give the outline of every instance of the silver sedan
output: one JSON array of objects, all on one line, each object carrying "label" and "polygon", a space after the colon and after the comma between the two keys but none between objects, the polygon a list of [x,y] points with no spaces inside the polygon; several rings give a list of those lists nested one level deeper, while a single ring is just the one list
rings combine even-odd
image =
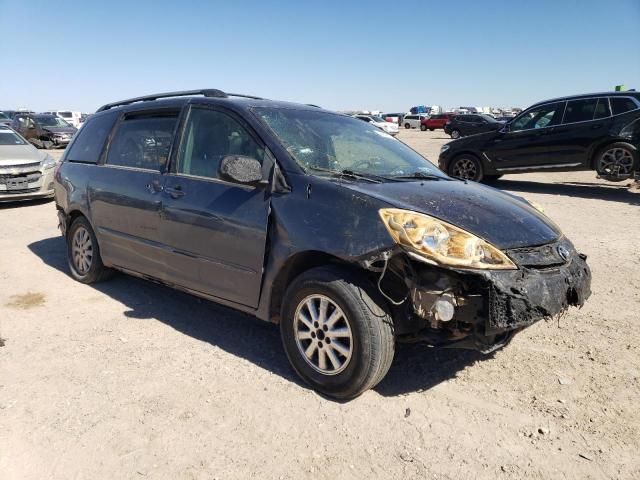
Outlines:
[{"label": "silver sedan", "polygon": [[0,125],[0,202],[26,200],[54,197],[53,184],[54,168],[57,163],[55,159],[47,153],[38,150],[11,128]]}]

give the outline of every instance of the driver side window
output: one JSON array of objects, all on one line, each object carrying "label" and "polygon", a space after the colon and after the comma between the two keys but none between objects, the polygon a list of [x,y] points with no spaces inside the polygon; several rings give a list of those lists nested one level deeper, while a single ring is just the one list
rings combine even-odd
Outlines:
[{"label": "driver side window", "polygon": [[193,108],[188,119],[181,146],[177,173],[209,178],[218,178],[218,169],[222,159],[226,156],[233,155],[251,157],[262,163],[264,155],[264,150],[241,124],[230,116],[219,111],[200,108]]},{"label": "driver side window", "polygon": [[562,118],[564,112],[565,102],[557,102],[536,107],[524,113],[511,123],[510,130],[513,131],[535,129],[553,126],[559,124]]}]

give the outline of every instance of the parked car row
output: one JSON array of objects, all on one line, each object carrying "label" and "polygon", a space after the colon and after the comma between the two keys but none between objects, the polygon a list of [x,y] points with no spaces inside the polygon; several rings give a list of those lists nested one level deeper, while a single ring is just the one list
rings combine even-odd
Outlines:
[{"label": "parked car row", "polygon": [[22,110],[8,110],[0,111],[0,125],[9,126],[18,132],[37,148],[44,148],[63,147],[67,145],[73,136],[89,116],[80,112],[63,110],[38,113],[24,109]]}]

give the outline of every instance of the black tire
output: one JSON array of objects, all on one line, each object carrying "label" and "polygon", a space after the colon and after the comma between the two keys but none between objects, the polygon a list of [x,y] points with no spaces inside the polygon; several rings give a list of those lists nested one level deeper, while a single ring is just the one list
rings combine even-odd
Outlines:
[{"label": "black tire", "polygon": [[[623,181],[633,177],[635,171],[637,171],[640,165],[640,154],[632,145],[625,142],[616,142],[605,146],[597,151],[593,158],[593,165],[599,176],[604,179],[614,182]],[[622,159],[615,160],[611,158],[615,162],[607,165],[603,163],[603,157],[610,152],[616,152],[614,151],[625,152],[622,154],[626,155],[626,165]],[[617,161],[622,163],[616,165]]]},{"label": "black tire", "polygon": [[484,177],[482,164],[478,158],[471,154],[461,154],[453,159],[449,164],[447,171],[448,175],[457,178],[478,182],[482,181]]},{"label": "black tire", "polygon": [[[395,344],[392,320],[384,301],[366,278],[349,270],[334,266],[313,268],[302,274],[293,281],[285,293],[280,328],[284,348],[291,365],[300,377],[314,389],[327,396],[344,400],[352,399],[379,383],[387,373],[393,360]],[[303,324],[295,315],[306,306],[305,302],[317,296],[322,296],[337,305],[344,314],[343,320],[350,333],[349,343],[350,359],[340,356],[344,362],[342,370],[337,369],[335,373],[323,373],[311,364],[319,360],[320,349],[327,351],[333,348],[326,338],[331,339],[329,333],[320,337],[320,328],[312,339],[298,340],[299,326]],[[308,360],[302,349],[312,344],[318,344]]]},{"label": "black tire", "polygon": [[408,123],[405,123],[405,129],[410,129],[411,127],[412,126]]},{"label": "black tire", "polygon": [[426,131],[427,129],[428,128],[424,125],[421,125],[420,128],[421,131]]},{"label": "black tire", "polygon": [[433,128],[429,128],[429,131],[433,131],[436,129]]},{"label": "black tire", "polygon": [[[67,232],[66,238],[67,242],[67,258],[71,276],[76,280],[82,283],[89,284],[100,282],[112,277],[114,273],[112,269],[105,267],[101,259],[99,246],[93,230],[86,217],[80,216],[73,221]],[[88,262],[89,266],[84,270],[77,259],[74,259],[74,242],[76,239],[76,234],[81,230],[87,233],[90,241],[91,258]],[[90,249],[82,249],[87,252]]]},{"label": "black tire", "polygon": [[450,134],[450,135],[452,139],[457,139],[462,137],[461,132],[457,129],[453,129]]}]

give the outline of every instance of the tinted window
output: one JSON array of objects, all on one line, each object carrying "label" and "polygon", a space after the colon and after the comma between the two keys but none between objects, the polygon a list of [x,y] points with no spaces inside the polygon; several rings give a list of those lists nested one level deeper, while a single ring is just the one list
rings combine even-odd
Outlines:
[{"label": "tinted window", "polygon": [[78,134],[66,156],[66,160],[71,161],[97,163],[99,159],[107,137],[112,128],[118,113],[113,113],[101,115],[88,120]]},{"label": "tinted window", "polygon": [[594,118],[595,119],[605,118],[611,116],[611,112],[609,104],[608,98],[604,97],[599,99],[597,104],[595,113]]},{"label": "tinted window", "polygon": [[139,115],[126,117],[117,130],[108,152],[107,164],[162,171],[167,162],[170,148],[177,119],[177,113],[153,115]]},{"label": "tinted window", "polygon": [[563,123],[571,123],[589,121],[593,119],[598,101],[598,99],[581,99],[579,100],[572,100],[567,102],[567,105],[565,110]]},{"label": "tinted window", "polygon": [[219,164],[225,156],[232,155],[247,156],[262,161],[264,154],[264,150],[240,123],[230,116],[224,113],[212,110],[200,109],[193,109],[189,117],[180,149],[180,159],[177,172],[190,175],[213,178],[217,177]]},{"label": "tinted window", "polygon": [[565,102],[559,102],[535,107],[515,119],[511,124],[511,131],[534,129],[547,127],[559,124],[564,111]]},{"label": "tinted window", "polygon": [[611,107],[614,115],[624,113],[638,108],[636,104],[634,103],[632,99],[623,97],[610,97]]}]

